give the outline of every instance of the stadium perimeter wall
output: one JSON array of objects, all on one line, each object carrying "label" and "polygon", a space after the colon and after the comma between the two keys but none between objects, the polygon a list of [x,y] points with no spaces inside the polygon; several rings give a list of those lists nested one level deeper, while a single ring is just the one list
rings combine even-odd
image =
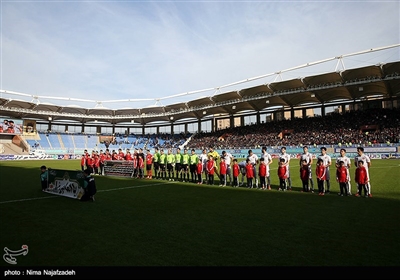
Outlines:
[{"label": "stadium perimeter wall", "polygon": [[[0,160],[39,160],[48,159],[61,160],[80,159],[83,152],[83,150],[71,150],[66,149],[64,150],[47,150],[45,155],[24,155],[0,154]],[[372,159],[400,159],[400,145],[382,145],[384,146],[364,147],[364,152]],[[331,156],[333,160],[340,156],[340,149],[345,148],[347,153],[346,153],[349,158],[353,159],[357,154],[356,150],[358,146],[345,147],[337,145],[338,146],[327,146],[327,154]],[[221,155],[223,150],[231,154],[236,158],[246,158],[250,149],[214,149]],[[303,147],[286,147],[288,153],[292,159],[298,159],[303,152]],[[277,159],[279,156],[281,147],[267,147],[267,152],[271,155],[273,159]],[[309,152],[316,158],[320,153],[320,146],[314,147],[309,147]],[[261,147],[251,149],[255,155],[261,156]],[[201,154],[202,150],[198,149],[194,151],[197,154]],[[149,151],[154,155],[154,148]],[[114,150],[118,150],[117,146]],[[110,148],[111,152],[114,149]]]}]

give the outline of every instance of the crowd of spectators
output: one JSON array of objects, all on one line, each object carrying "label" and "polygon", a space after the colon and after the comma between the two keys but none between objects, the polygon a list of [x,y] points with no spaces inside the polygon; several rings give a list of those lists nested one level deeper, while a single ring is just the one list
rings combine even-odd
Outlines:
[{"label": "crowd of spectators", "polygon": [[263,146],[272,147],[280,147],[284,146],[293,147],[304,145],[312,146],[319,145],[331,146],[335,145],[354,146],[368,146],[380,144],[400,144],[400,109],[373,109],[353,111],[348,111],[344,113],[332,113],[325,116],[321,116],[302,118],[295,118],[291,120],[274,121],[253,125],[249,125],[210,132],[170,134],[166,133],[141,135],[132,135],[134,139],[125,135],[117,133],[110,142],[102,142],[100,146],[104,144],[106,149],[125,144],[151,149],[156,147],[160,149],[173,149],[184,146],[189,149],[206,149],[211,146],[217,149],[248,149],[259,148]]},{"label": "crowd of spectators", "polygon": [[185,143],[192,134],[183,134],[185,133],[174,134],[162,133],[157,135],[156,134],[150,135],[151,134],[143,135],[138,135],[132,134],[129,136],[134,136],[134,140],[130,141],[128,136],[121,134],[116,134],[113,139],[110,143],[106,144],[106,148],[113,148],[114,145],[119,147],[123,144],[130,144],[136,147],[145,147],[150,149],[155,147],[160,148],[166,149],[173,148],[171,149],[177,148]]},{"label": "crowd of spectators", "polygon": [[190,149],[202,149],[212,146],[218,149],[246,149],[257,148],[263,146],[275,146],[326,145],[361,145],[366,146],[381,143],[400,143],[400,109],[371,109],[362,111],[349,111],[342,114],[334,113],[322,117],[322,116],[303,118],[297,118],[290,120],[275,121],[259,124],[225,129],[210,133],[198,133],[191,140],[188,145]]}]

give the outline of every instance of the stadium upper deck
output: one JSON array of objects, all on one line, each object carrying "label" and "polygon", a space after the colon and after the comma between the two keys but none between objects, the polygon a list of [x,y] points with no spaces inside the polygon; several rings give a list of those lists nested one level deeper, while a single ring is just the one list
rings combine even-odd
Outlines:
[{"label": "stadium upper deck", "polygon": [[[84,123],[95,121],[103,121],[113,125],[123,123],[132,123],[132,126],[158,126],[160,122],[169,123],[175,123],[181,120],[199,121],[217,116],[233,116],[250,111],[256,114],[260,112],[273,112],[279,110],[297,110],[312,106],[321,108],[322,112],[324,107],[339,104],[348,104],[365,100],[378,99],[391,101],[400,99],[400,61],[370,65],[358,68],[339,70],[337,66],[335,71],[306,77],[274,82],[267,84],[263,83],[250,87],[228,91],[220,94],[215,94],[216,92],[252,81],[256,81],[272,75],[276,76],[276,80],[285,72],[335,60],[344,67],[343,58],[390,48],[398,48],[400,44],[332,58],[257,77],[215,88],[214,94],[185,102],[161,106],[126,109],[108,109],[101,106],[108,102],[116,102],[115,100],[101,101],[90,101],[97,105],[93,108],[85,108],[71,105],[65,106],[43,103],[41,99],[53,99],[49,97],[19,93],[0,89],[0,114],[22,119],[37,119],[45,121],[69,120]],[[15,96],[32,100],[28,101],[11,98]],[[134,100],[119,100],[125,104]],[[65,100],[80,101],[77,99],[65,98]],[[192,94],[187,92],[181,96]],[[59,97],[52,100],[60,100]],[[156,100],[169,98],[165,97]]]}]

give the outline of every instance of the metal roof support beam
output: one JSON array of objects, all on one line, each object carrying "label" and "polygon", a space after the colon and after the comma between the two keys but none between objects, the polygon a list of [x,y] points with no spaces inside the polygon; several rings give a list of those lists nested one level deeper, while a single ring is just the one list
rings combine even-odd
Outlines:
[{"label": "metal roof support beam", "polygon": [[336,73],[337,72],[339,68],[339,64],[341,64],[343,72],[345,69],[344,63],[343,61],[343,57],[341,56],[336,58],[338,59],[335,69]]}]

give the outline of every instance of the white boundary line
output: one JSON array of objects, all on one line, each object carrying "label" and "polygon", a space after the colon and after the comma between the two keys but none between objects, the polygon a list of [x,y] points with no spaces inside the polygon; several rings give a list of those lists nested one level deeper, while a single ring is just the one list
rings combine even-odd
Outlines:
[{"label": "white boundary line", "polygon": [[168,181],[168,182],[159,183],[148,185],[131,186],[130,187],[118,188],[110,189],[100,190],[97,192],[105,192],[117,190],[123,190],[128,189],[139,188],[151,186],[163,185],[165,184],[174,183],[176,182],[172,182]]},{"label": "white boundary line", "polygon": [[17,202],[30,201],[35,200],[46,199],[51,198],[60,197],[62,196],[48,196],[46,197],[42,197],[32,198],[22,199],[16,200],[4,201],[0,202],[0,204],[4,204],[9,203]]},{"label": "white boundary line", "polygon": [[[134,186],[119,188],[110,189],[100,190],[97,192],[104,192],[113,191],[130,189],[146,187],[150,186],[154,186],[168,184],[175,183],[177,182],[172,182],[168,181],[168,182],[159,183],[148,185],[144,185]],[[55,196],[51,196],[32,198],[22,199],[16,200],[4,201],[0,201],[0,204],[12,203],[17,202],[31,201],[36,200],[54,198],[58,197],[62,197],[64,196],[53,195]]]}]

